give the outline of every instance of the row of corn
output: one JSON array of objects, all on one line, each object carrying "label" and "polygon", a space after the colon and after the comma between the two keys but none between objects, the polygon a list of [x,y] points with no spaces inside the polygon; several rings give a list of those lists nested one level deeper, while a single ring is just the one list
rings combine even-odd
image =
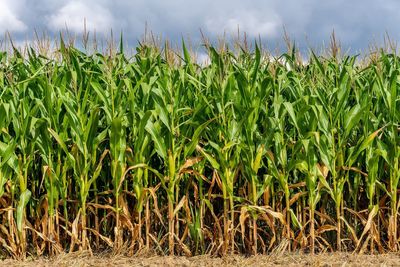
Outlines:
[{"label": "row of corn", "polygon": [[181,51],[174,52],[168,48],[139,44],[133,56],[128,56],[122,50],[115,53],[86,53],[72,46],[67,46],[61,41],[59,49],[51,56],[40,54],[34,49],[0,53],[0,250],[3,257],[23,258],[27,255],[49,255],[78,250],[127,252],[132,254],[143,251],[181,255],[242,253],[249,254],[266,253],[276,250],[303,250],[311,253],[325,251],[395,251],[399,250],[398,215],[400,203],[398,196],[400,172],[400,58],[393,53],[381,51],[361,62],[356,56],[318,56],[311,51],[306,63],[301,63],[295,48],[275,58],[258,48],[230,50],[206,45],[211,64],[198,65],[183,42]]}]

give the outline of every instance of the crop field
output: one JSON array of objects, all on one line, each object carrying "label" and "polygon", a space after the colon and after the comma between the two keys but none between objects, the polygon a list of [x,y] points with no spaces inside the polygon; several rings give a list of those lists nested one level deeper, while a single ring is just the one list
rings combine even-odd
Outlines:
[{"label": "crop field", "polygon": [[250,46],[204,45],[211,64],[198,64],[191,51],[182,40],[179,50],[143,42],[138,44],[134,54],[126,53],[122,44],[104,52],[89,52],[66,43],[60,38],[56,51],[48,54],[38,49],[2,51],[0,56],[0,254],[2,258],[24,259],[28,256],[56,256],[64,253],[108,251],[130,255],[148,252],[164,255],[249,255],[301,251],[305,253],[338,252],[373,253],[399,252],[399,247],[400,109],[400,57],[388,50],[378,50],[364,58],[340,54],[334,45],[324,54],[309,52],[306,60],[300,56],[294,45],[279,56],[273,56],[256,42]]}]

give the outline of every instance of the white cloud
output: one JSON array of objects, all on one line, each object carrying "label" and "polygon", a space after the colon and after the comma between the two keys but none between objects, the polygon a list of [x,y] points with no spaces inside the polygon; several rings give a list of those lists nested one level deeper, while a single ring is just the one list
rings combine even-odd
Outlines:
[{"label": "white cloud", "polygon": [[196,55],[196,59],[197,63],[203,66],[208,66],[211,62],[211,60],[208,54],[203,52],[201,52]]},{"label": "white cloud", "polygon": [[24,22],[19,19],[15,11],[12,10],[11,6],[10,1],[6,0],[2,0],[1,2],[0,0],[0,31],[3,32],[7,31],[14,32],[21,32],[26,31],[27,27],[24,23]]},{"label": "white cloud", "polygon": [[0,0],[0,33],[8,28],[16,39],[23,39],[28,34],[32,36],[35,29],[41,31],[46,31],[51,35],[56,34],[67,26],[71,32],[79,33],[83,31],[84,18],[87,22],[87,29],[91,31],[95,29],[99,33],[107,34],[111,28],[117,33],[123,29],[126,41],[133,46],[143,35],[146,23],[155,35],[159,34],[175,43],[179,42],[182,36],[198,43],[202,41],[199,29],[213,42],[226,31],[228,40],[231,36],[236,36],[238,25],[241,33],[246,32],[249,38],[257,38],[259,34],[263,42],[271,44],[271,48],[275,45],[282,45],[283,28],[284,26],[291,40],[295,40],[298,46],[305,50],[308,46],[317,47],[328,41],[330,34],[334,28],[343,46],[358,49],[366,48],[371,40],[375,37],[380,41],[387,30],[393,40],[400,40],[400,33],[397,28],[400,18],[396,13],[400,8],[400,1],[394,0],[355,0],[349,1],[343,0],[331,1],[309,0],[254,0],[250,1],[234,0],[175,0],[169,1],[153,0]]},{"label": "white cloud", "polygon": [[52,30],[61,30],[67,28],[71,31],[78,33],[83,32],[84,28],[84,22],[86,19],[86,26],[88,30],[96,30],[96,32],[105,33],[109,32],[113,25],[113,17],[109,9],[106,8],[94,1],[80,1],[74,0],[61,7],[55,14],[49,16],[49,24]]},{"label": "white cloud", "polygon": [[266,18],[262,18],[250,13],[246,13],[238,16],[230,18],[226,20],[209,20],[206,24],[210,31],[216,34],[221,34],[221,30],[225,30],[230,33],[234,33],[238,30],[238,26],[241,31],[244,31],[252,37],[255,37],[259,35],[263,35],[267,37],[276,37],[282,27],[282,23],[279,16],[274,16]]}]

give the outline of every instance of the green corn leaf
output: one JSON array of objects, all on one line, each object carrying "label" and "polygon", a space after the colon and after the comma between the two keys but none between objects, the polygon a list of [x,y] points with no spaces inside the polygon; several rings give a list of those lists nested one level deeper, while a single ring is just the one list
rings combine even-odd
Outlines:
[{"label": "green corn leaf", "polygon": [[18,231],[21,232],[22,232],[23,223],[25,211],[25,208],[29,201],[31,197],[31,191],[27,189],[23,192],[21,192],[19,199],[19,200],[16,213],[17,227]]}]

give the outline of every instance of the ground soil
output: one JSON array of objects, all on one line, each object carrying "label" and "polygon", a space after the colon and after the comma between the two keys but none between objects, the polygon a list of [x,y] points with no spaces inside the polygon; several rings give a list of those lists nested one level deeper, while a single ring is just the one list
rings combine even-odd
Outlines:
[{"label": "ground soil", "polygon": [[365,267],[370,266],[400,266],[400,254],[360,255],[355,255],[347,253],[327,253],[311,256],[313,255],[298,253],[284,253],[277,255],[264,255],[247,257],[235,255],[219,258],[207,256],[185,257],[153,256],[136,256],[132,257],[122,256],[102,255],[92,256],[80,253],[75,253],[58,256],[50,259],[45,258],[33,259],[29,259],[25,261],[6,260],[0,261],[0,266],[25,266],[29,267],[34,266],[55,266],[59,267],[70,266],[105,266],[109,267],[114,266],[171,266],[175,267],[186,266],[227,266],[231,267],[238,266],[243,266],[247,267],[254,266],[361,266]]}]

